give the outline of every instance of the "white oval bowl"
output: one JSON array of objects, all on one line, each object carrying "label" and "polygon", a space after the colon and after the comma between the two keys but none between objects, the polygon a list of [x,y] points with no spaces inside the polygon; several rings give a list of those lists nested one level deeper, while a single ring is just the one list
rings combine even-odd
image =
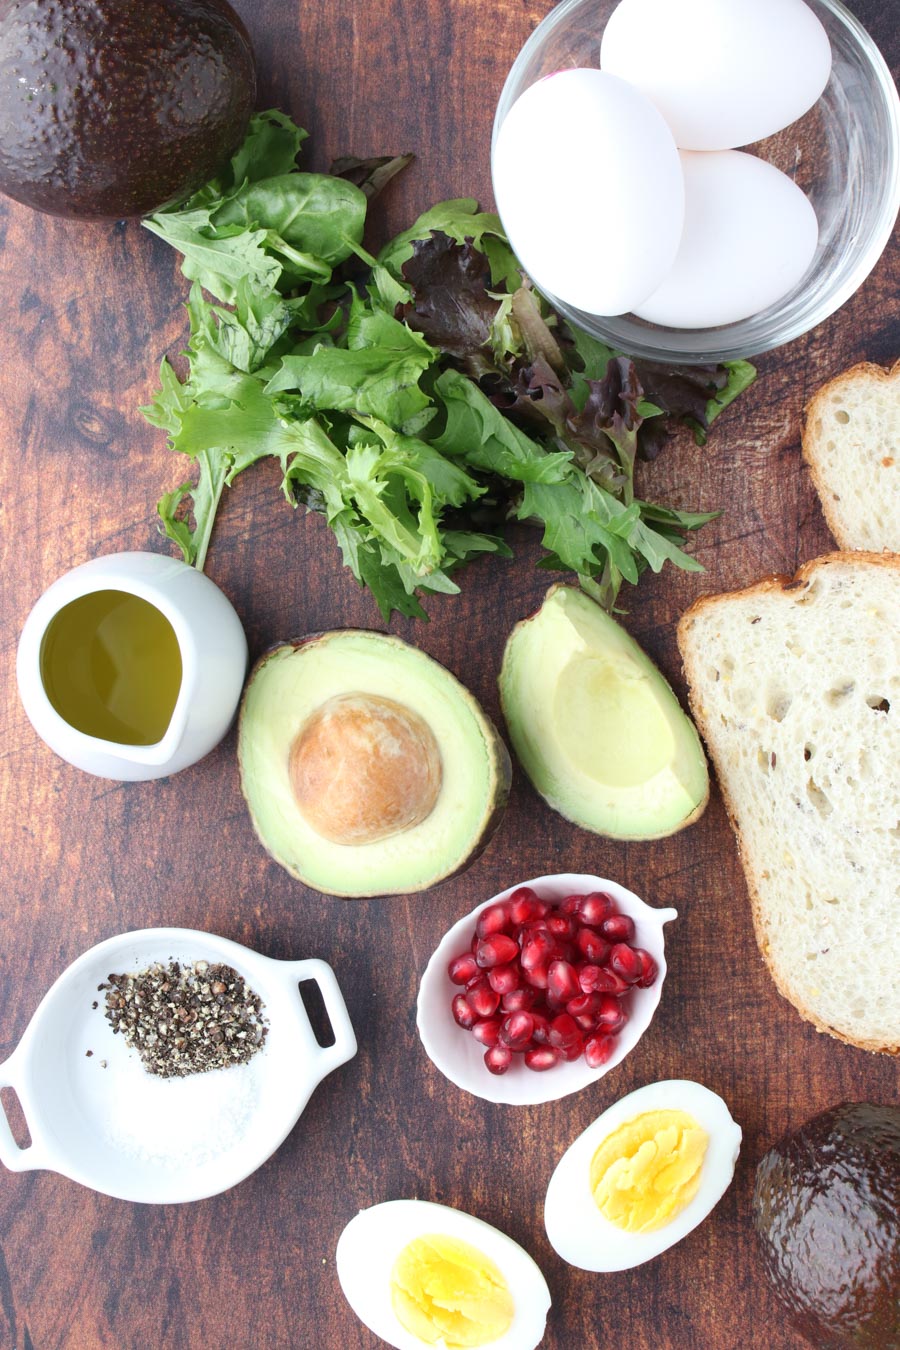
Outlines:
[{"label": "white oval bowl", "polygon": [[[182,1203],[214,1195],[240,1182],[265,1162],[291,1131],[318,1082],[356,1053],[356,1041],[335,975],[323,960],[282,961],[269,958],[228,939],[201,931],[158,927],[117,935],[88,950],[64,971],[43,998],[13,1054],[0,1067],[0,1086],[15,1089],[31,1136],[30,1147],[18,1146],[0,1105],[0,1161],[12,1171],[50,1169],[99,1192],[125,1200],[148,1203]],[[245,1064],[176,1079],[163,1079],[145,1072],[138,1055],[105,1019],[102,986],[110,973],[134,973],[170,959],[188,966],[199,960],[230,965],[261,998],[268,1031],[263,1047]],[[322,1048],[315,1036],[297,986],[310,979],[318,984],[335,1038],[334,1044]],[[157,1155],[143,1142],[148,1118],[164,1109],[167,1133],[181,1124],[192,1149],[180,1157],[170,1146]],[[204,1096],[203,1079],[208,1081],[209,1104],[204,1111],[193,1098]],[[212,1107],[232,1116],[228,1128]]]},{"label": "white oval bowl", "polygon": [[[675,909],[654,909],[617,882],[586,874],[557,874],[517,883],[484,902],[450,928],[431,957],[420,983],[417,1008],[417,1028],[428,1057],[451,1082],[473,1095],[496,1103],[530,1105],[558,1100],[599,1080],[629,1054],[649,1026],[660,1000],[666,972],[663,926],[678,917]],[[559,902],[570,894],[603,891],[613,896],[621,912],[634,920],[636,929],[635,944],[647,950],[657,962],[659,974],[650,989],[634,989],[630,995],[629,1020],[616,1039],[616,1046],[608,1062],[594,1069],[583,1060],[561,1063],[543,1073],[527,1069],[521,1056],[515,1056],[509,1069],[504,1075],[492,1075],[484,1064],[484,1046],[455,1023],[451,1010],[452,997],[462,991],[450,979],[446,969],[452,958],[468,950],[477,917],[488,905],[504,901],[521,886],[531,887],[541,899]]]}]

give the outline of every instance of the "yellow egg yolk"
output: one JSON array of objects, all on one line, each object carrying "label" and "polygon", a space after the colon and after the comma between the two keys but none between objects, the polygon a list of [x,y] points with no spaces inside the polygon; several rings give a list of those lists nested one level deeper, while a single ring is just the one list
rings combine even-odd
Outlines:
[{"label": "yellow egg yolk", "polygon": [[697,1192],[709,1136],[692,1116],[679,1110],[667,1109],[646,1112],[623,1124],[606,1138],[595,1153],[591,1164],[590,1183],[595,1203],[608,1220],[629,1233],[649,1232],[663,1227],[686,1206]]},{"label": "yellow egg yolk", "polygon": [[427,1345],[443,1344],[450,1350],[455,1347],[480,1347],[498,1339],[508,1330],[513,1318],[514,1304],[504,1277],[492,1261],[469,1243],[444,1235],[426,1235],[412,1240],[399,1254],[392,1269],[390,1290],[393,1310],[404,1328]]}]

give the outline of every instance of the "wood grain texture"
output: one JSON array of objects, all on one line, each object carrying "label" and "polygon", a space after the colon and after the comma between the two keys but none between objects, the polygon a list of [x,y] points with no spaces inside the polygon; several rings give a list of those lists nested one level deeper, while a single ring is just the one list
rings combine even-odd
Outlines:
[{"label": "wood grain texture", "polygon": [[[897,1065],[817,1035],[775,991],[754,944],[745,884],[718,792],[694,829],[661,843],[622,845],[591,837],[549,812],[518,773],[506,819],[491,847],[467,874],[420,898],[347,903],[308,892],[263,855],[239,793],[232,734],[204,763],[166,782],[119,785],[89,778],[55,759],[29,727],[15,692],[14,651],[24,617],[42,590],[66,568],[117,548],[166,549],[155,529],[154,502],[182,473],[136,410],[155,386],[158,359],[185,341],[184,287],[173,253],[135,224],[73,225],[1,202],[0,521],[0,843],[5,870],[0,922],[0,1059],[14,1048],[47,986],[88,946],[119,931],[161,923],[211,929],[277,957],[321,956],[336,968],[360,1039],[359,1057],[322,1083],[287,1142],[259,1172],[231,1192],[191,1206],[152,1207],[112,1201],[49,1173],[0,1176],[0,1346],[26,1350],[207,1350],[373,1350],[377,1342],[345,1305],[333,1269],[337,1235],[359,1207],[413,1195],[468,1209],[518,1238],[544,1269],[554,1298],[545,1350],[735,1350],[748,1344],[802,1350],[764,1282],[748,1212],[755,1165],[781,1131],[841,1099],[897,1100]],[[441,934],[458,916],[512,881],[562,869],[614,876],[657,905],[675,905],[681,916],[669,933],[670,969],[660,1012],[637,1052],[592,1090],[542,1108],[495,1107],[461,1094],[429,1064],[414,1032],[417,979]],[[546,0],[327,0],[240,0],[262,69],[261,107],[278,103],[309,128],[312,167],[325,168],[334,155],[415,151],[419,159],[373,213],[373,234],[383,237],[439,198],[470,194],[491,201],[487,150],[494,105],[513,54],[551,6]],[[707,450],[680,443],[650,469],[653,495],[726,510],[697,540],[705,576],[669,572],[642,582],[626,624],[683,693],[675,641],[676,618],[696,596],[792,569],[831,543],[798,449],[802,408],[819,383],[862,358],[889,364],[900,352],[900,249],[895,238],[875,272],[841,312],[788,348],[761,359],[758,384],[722,418]],[[694,1077],[723,1095],[746,1134],[735,1183],[708,1222],[650,1266],[605,1278],[567,1268],[548,1246],[541,1221],[545,1187],[561,1152],[602,1109],[631,1088],[665,1077]],[[346,576],[327,530],[280,501],[274,474],[264,467],[242,477],[228,495],[207,568],[239,609],[254,655],[278,638],[346,624],[381,627],[375,607]],[[507,630],[538,604],[546,584],[532,535],[517,529],[515,562],[480,561],[466,572],[462,596],[435,599],[429,626],[395,621],[393,629],[451,667],[499,721],[496,675]],[[853,0],[896,73],[900,58],[895,0]]]}]

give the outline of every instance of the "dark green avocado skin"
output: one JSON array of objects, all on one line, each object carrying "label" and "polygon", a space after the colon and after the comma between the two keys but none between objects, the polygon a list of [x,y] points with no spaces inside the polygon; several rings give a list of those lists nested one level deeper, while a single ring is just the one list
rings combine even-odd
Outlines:
[{"label": "dark green avocado skin", "polygon": [[753,1201],[754,1217],[767,1274],[800,1332],[820,1350],[900,1350],[900,1107],[847,1102],[818,1115],[774,1146],[759,1163]]},{"label": "dark green avocado skin", "polygon": [[252,46],[244,25],[225,0],[0,0],[0,191],[32,208],[68,217],[118,218],[149,213],[199,187],[214,175],[243,138],[255,100],[256,80]]}]

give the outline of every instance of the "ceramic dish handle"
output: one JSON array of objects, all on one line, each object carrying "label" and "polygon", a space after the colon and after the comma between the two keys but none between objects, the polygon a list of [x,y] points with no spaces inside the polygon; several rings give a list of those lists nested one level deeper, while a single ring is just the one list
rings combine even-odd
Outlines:
[{"label": "ceramic dish handle", "polygon": [[27,1147],[20,1147],[13,1135],[5,1108],[0,1101],[0,1161],[9,1170],[18,1172],[50,1167],[50,1163],[44,1159],[27,1120],[26,1102],[18,1071],[19,1065],[14,1053],[0,1067],[0,1088],[12,1088],[16,1093],[33,1142]]},{"label": "ceramic dish handle", "polygon": [[[301,961],[285,963],[291,980],[298,985],[305,980],[313,980],[318,985],[335,1039],[334,1045],[317,1048],[320,1079],[353,1057],[357,1051],[357,1043],[343,996],[332,968],[325,961],[318,959],[309,959]],[[298,990],[297,997],[302,1001]]]}]

